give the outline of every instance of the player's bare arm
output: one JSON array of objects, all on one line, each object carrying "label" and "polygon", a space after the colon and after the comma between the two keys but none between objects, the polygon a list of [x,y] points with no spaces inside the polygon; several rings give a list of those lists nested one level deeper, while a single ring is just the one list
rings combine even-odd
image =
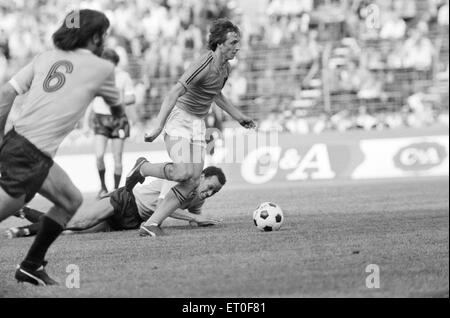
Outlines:
[{"label": "player's bare arm", "polygon": [[253,128],[257,127],[256,126],[253,120],[249,117],[245,115],[238,109],[221,93],[220,92],[215,99],[216,104],[222,109],[226,112],[234,119],[239,122],[242,126],[248,129]]},{"label": "player's bare arm", "polygon": [[203,227],[215,225],[221,223],[221,220],[220,220],[205,216],[201,214],[197,214],[191,213],[185,210],[179,209],[178,209],[169,216],[172,218],[188,221],[190,225]]},{"label": "player's bare arm", "polygon": [[180,97],[186,93],[186,88],[178,82],[172,88],[168,94],[165,98],[163,102],[159,113],[156,120],[156,128],[149,132],[145,134],[145,142],[152,142],[159,136],[163,129],[170,113],[174,107],[179,97]]},{"label": "player's bare arm", "polygon": [[11,84],[7,83],[1,87],[0,90],[0,140],[3,138],[6,121],[14,101],[18,94]]}]

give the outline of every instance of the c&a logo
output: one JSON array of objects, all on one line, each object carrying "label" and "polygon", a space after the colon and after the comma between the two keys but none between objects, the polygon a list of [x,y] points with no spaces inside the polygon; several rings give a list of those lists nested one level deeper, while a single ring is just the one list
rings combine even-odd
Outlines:
[{"label": "c&a logo", "polygon": [[428,142],[424,142],[420,143],[415,143],[402,148],[398,152],[393,159],[395,166],[403,170],[410,171],[414,171],[427,170],[435,167],[440,165],[444,160],[448,154],[446,150],[443,146],[438,143]]},{"label": "c&a logo", "polygon": [[284,153],[282,147],[261,147],[249,153],[245,158],[241,166],[241,174],[244,180],[252,184],[261,184],[271,181],[277,174],[279,169],[289,171],[285,178],[289,181],[293,181],[311,179],[331,179],[335,178],[336,174],[332,169],[328,150],[326,144],[313,144],[303,156],[294,148],[285,149]]}]

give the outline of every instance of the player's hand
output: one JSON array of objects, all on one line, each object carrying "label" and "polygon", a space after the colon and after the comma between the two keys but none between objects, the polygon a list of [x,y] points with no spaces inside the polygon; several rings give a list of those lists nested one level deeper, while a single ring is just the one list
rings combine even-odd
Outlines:
[{"label": "player's hand", "polygon": [[242,119],[239,120],[239,124],[245,128],[248,129],[252,129],[256,128],[256,125],[252,119],[246,116],[243,116]]},{"label": "player's hand", "polygon": [[199,217],[196,218],[196,220],[192,220],[188,223],[192,226],[205,227],[207,227],[217,225],[221,223],[223,221],[221,220],[220,220],[212,218],[199,216]]},{"label": "player's hand", "polygon": [[159,127],[154,129],[148,133],[145,134],[144,138],[145,142],[152,142],[161,134],[162,130],[163,129]]}]

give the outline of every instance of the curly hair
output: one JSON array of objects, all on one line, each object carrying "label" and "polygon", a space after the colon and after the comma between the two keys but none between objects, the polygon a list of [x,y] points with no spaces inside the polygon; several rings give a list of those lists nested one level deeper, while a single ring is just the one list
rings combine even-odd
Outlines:
[{"label": "curly hair", "polygon": [[221,169],[217,167],[213,166],[209,166],[202,171],[202,174],[207,178],[214,176],[218,176],[217,177],[219,181],[222,186],[225,185],[226,181],[226,179],[225,175]]},{"label": "curly hair", "polygon": [[230,21],[228,19],[222,18],[223,19],[218,19],[214,21],[211,27],[208,39],[208,48],[213,51],[215,51],[218,45],[224,43],[227,38],[227,34],[230,32],[236,32],[240,37],[240,29]]}]

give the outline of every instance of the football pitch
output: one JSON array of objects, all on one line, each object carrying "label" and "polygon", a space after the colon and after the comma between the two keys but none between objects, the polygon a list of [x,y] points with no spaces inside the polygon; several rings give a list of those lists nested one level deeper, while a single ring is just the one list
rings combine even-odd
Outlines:
[{"label": "football pitch", "polygon": [[[197,228],[171,221],[165,229],[168,236],[151,239],[138,237],[136,231],[61,236],[50,249],[47,257],[50,262],[47,268],[50,275],[60,281],[61,286],[45,288],[16,283],[13,277],[16,264],[21,261],[32,242],[32,238],[12,239],[0,238],[0,296],[11,297],[269,297],[449,297],[449,178],[425,178],[382,181],[338,181],[272,184],[261,186],[224,189],[205,204],[204,213],[224,219],[219,227]],[[278,232],[258,232],[252,221],[252,213],[260,202],[273,201],[283,207],[285,218],[283,226]],[[65,283],[70,272],[65,272],[72,263],[79,269],[80,288],[67,288]],[[379,288],[368,288],[365,281],[374,273],[365,269],[371,264],[376,265],[379,272]],[[42,208],[50,206],[46,200],[38,199],[32,206]],[[0,224],[1,230],[17,221],[11,218]],[[95,200],[92,194],[85,201]]]}]

